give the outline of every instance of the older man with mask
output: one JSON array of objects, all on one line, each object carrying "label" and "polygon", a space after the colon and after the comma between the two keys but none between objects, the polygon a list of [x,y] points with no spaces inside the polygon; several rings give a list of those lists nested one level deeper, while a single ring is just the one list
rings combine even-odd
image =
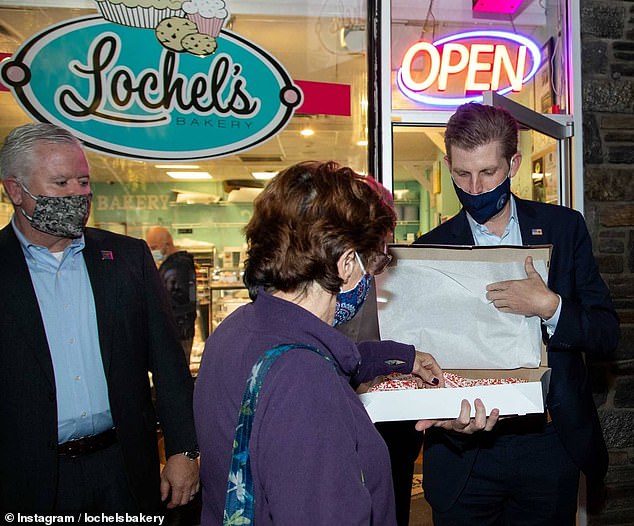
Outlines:
[{"label": "older man with mask", "polygon": [[[198,490],[197,448],[191,407],[192,383],[177,336],[167,299],[147,245],[141,240],[85,227],[91,204],[89,167],[79,141],[65,130],[49,123],[33,123],[12,130],[0,151],[0,175],[15,211],[10,224],[0,231],[0,368],[0,508],[4,512],[159,512],[161,499],[171,508],[188,502]],[[153,374],[160,423],[165,437],[167,464],[159,475],[155,412],[151,399],[148,370]]]}]

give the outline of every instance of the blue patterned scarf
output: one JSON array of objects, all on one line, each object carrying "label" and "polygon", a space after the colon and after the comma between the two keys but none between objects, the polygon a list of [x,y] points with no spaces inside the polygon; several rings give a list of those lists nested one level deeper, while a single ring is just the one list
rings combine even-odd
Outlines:
[{"label": "blue patterned scarf", "polygon": [[223,526],[229,526],[254,525],[254,505],[253,482],[249,457],[249,447],[251,431],[261,387],[270,368],[281,355],[292,349],[307,349],[320,355],[336,369],[335,365],[332,360],[317,348],[302,344],[281,344],[264,352],[252,368],[243,397],[239,413],[239,417],[235,432],[232,454],[232,460],[228,477],[227,492],[223,521]]}]

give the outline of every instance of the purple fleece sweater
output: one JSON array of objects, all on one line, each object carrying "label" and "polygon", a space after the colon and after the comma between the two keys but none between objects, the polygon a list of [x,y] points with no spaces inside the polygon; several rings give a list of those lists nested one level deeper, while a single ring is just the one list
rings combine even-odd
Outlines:
[{"label": "purple fleece sweater", "polygon": [[[321,357],[307,350],[295,349],[280,357],[271,369],[262,387],[252,430],[250,454],[254,482],[256,525],[295,526],[371,525],[380,526],[395,526],[394,502],[388,451],[351,386],[392,371],[411,372],[415,353],[412,346],[389,342],[369,342],[357,345],[303,308],[260,291],[257,300],[235,311],[214,332],[207,341],[195,387],[194,408],[200,453],[203,496],[202,526],[221,525],[222,521],[232,445],[239,407],[251,368],[264,351],[278,344],[299,343],[314,345],[333,358],[337,371]],[[386,365],[385,360],[403,360],[401,365]]]}]

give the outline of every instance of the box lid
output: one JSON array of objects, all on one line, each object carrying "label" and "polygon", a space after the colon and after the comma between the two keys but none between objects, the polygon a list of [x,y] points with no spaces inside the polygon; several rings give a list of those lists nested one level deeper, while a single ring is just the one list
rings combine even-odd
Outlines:
[{"label": "box lid", "polygon": [[483,247],[479,246],[442,246],[390,245],[390,251],[394,259],[388,271],[377,277],[378,312],[381,337],[415,345],[418,350],[431,352],[443,368],[480,369],[511,369],[547,365],[546,353],[541,336],[541,320],[537,317],[527,317],[498,311],[486,298],[486,284],[498,281],[525,278],[524,263],[527,256],[532,256],[535,267],[546,283],[552,245]]}]

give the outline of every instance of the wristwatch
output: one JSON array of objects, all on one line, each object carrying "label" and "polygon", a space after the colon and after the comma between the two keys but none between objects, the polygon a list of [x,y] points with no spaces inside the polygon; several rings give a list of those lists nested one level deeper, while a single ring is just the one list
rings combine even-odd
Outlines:
[{"label": "wristwatch", "polygon": [[199,458],[200,452],[199,454],[199,450],[195,449],[196,450],[182,452],[182,454],[190,460],[190,461],[194,461]]}]

